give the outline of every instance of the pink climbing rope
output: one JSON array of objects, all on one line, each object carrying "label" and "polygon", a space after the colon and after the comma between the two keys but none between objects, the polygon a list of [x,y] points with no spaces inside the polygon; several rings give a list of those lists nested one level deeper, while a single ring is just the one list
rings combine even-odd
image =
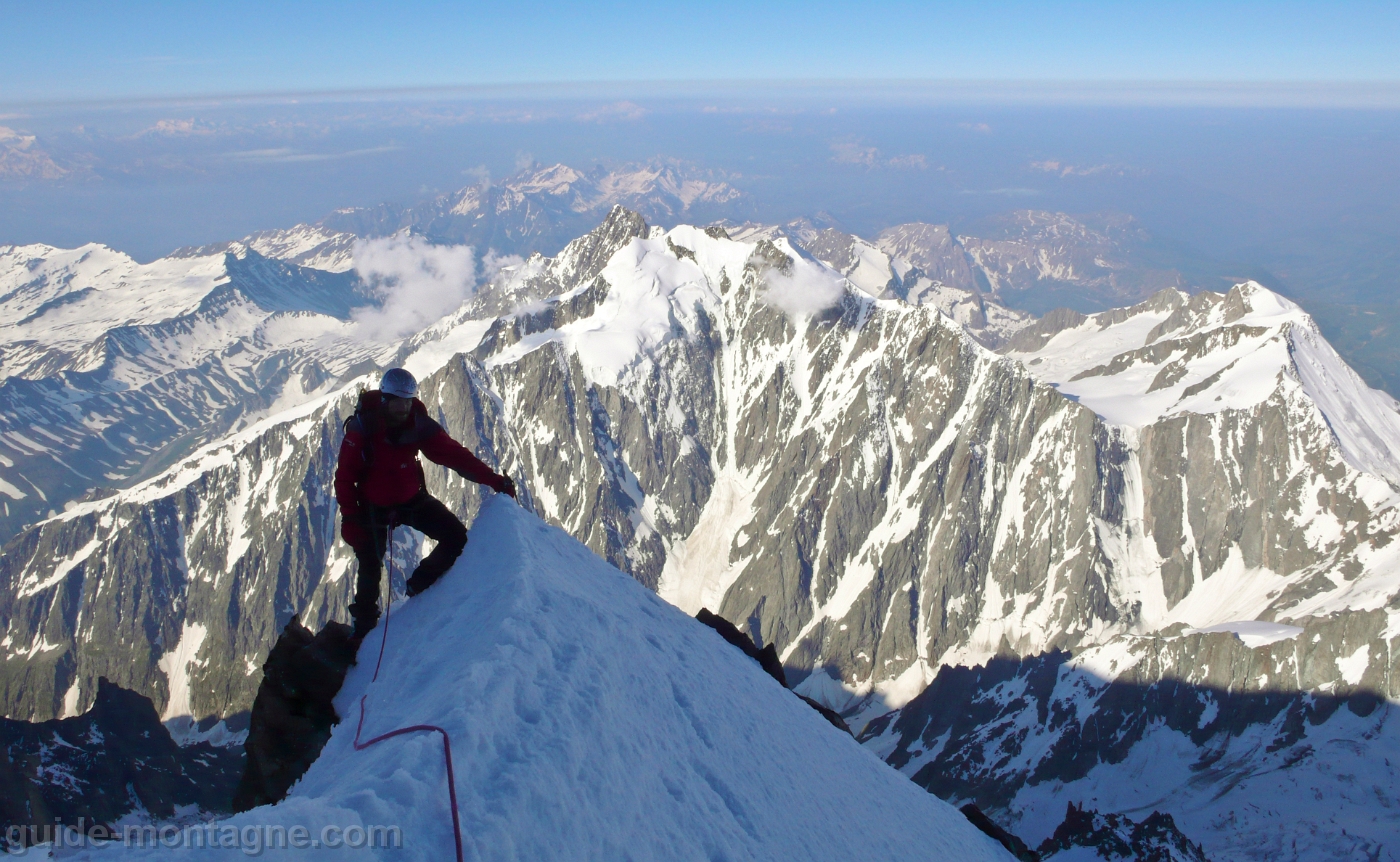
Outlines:
[{"label": "pink climbing rope", "polygon": [[360,700],[360,718],[353,746],[357,752],[377,743],[397,736],[415,732],[436,732],[442,735],[444,756],[445,760],[457,862],[463,862],[463,855],[457,799],[455,791],[455,781],[449,736],[443,728],[431,725],[415,725],[396,729],[380,735],[363,743],[359,741],[365,715],[365,695]]},{"label": "pink climbing rope", "polygon": [[[415,725],[393,730],[361,743],[360,738],[365,717],[365,702],[367,695],[362,695],[360,702],[360,716],[353,747],[357,752],[382,741],[405,734],[417,732],[438,732],[442,737],[457,862],[464,862],[458,806],[455,790],[455,781],[449,736],[443,728],[431,725]],[[372,682],[377,681],[386,643],[393,592],[393,534],[396,524],[391,520],[389,527],[388,558],[388,594],[383,622],[383,634]]]}]

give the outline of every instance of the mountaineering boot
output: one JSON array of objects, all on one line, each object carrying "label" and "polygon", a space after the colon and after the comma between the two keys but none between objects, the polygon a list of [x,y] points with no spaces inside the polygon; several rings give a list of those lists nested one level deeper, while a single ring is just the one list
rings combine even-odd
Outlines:
[{"label": "mountaineering boot", "polygon": [[420,572],[415,572],[415,574],[406,581],[406,596],[411,598],[422,592],[432,586],[436,582],[437,577],[426,576]]},{"label": "mountaineering boot", "polygon": [[352,605],[351,612],[353,620],[353,630],[350,640],[357,646],[376,627],[379,617],[379,612],[377,607],[371,610],[363,610]]}]

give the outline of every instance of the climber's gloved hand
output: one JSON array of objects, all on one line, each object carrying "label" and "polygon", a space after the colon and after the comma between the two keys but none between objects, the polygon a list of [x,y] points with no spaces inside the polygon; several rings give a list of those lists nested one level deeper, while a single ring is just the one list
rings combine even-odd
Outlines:
[{"label": "climber's gloved hand", "polygon": [[506,494],[515,500],[517,496],[516,486],[511,477],[507,476],[501,476],[500,480],[497,486],[496,490],[500,493]]},{"label": "climber's gloved hand", "polygon": [[357,550],[367,544],[369,540],[369,531],[363,522],[356,518],[342,516],[341,537],[351,548]]}]

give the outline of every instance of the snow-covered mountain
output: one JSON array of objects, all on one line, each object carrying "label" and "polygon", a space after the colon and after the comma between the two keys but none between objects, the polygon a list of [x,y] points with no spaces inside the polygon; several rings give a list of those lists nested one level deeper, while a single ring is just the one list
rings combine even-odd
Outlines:
[{"label": "snow-covered mountain", "polygon": [[[547,526],[502,496],[482,508],[465,555],[431,592],[398,606],[365,643],[334,704],[342,719],[316,761],[284,802],[238,814],[214,827],[260,836],[262,827],[304,827],[310,839],[361,843],[368,827],[397,827],[402,849],[342,850],[340,858],[452,859],[455,845],[442,738],[432,732],[395,737],[358,751],[355,744],[403,726],[440,726],[450,740],[463,859],[659,859],[846,860],[868,858],[954,858],[976,862],[1011,858],[956,810],[915,786],[788,693],[743,654],[603,561],[558,528]],[[243,858],[247,844],[223,849],[116,848],[75,854],[72,858]],[[382,669],[371,659],[388,627]]]},{"label": "snow-covered mountain", "polygon": [[1116,425],[1142,427],[1179,414],[1208,415],[1251,409],[1270,398],[1278,387],[1297,388],[1322,413],[1344,457],[1355,469],[1381,477],[1400,490],[1400,403],[1385,393],[1372,390],[1343,362],[1301,307],[1253,282],[1245,282],[1224,295],[1206,292],[1190,296],[1170,288],[1140,305],[1089,316],[1064,311],[1037,322],[1011,342],[1004,352],[1026,363],[1034,375]]},{"label": "snow-covered mountain", "polygon": [[1000,303],[995,293],[984,290],[985,278],[979,281],[975,263],[946,225],[906,224],[887,229],[871,242],[831,227],[819,229],[801,222],[778,229],[749,232],[751,236],[788,236],[798,247],[842,274],[854,286],[875,298],[892,299],[939,309],[985,345],[995,347],[1035,320],[1033,316]]},{"label": "snow-covered mountain", "polygon": [[[1384,701],[1400,696],[1392,658],[1400,631],[1400,497],[1392,484],[1394,401],[1361,385],[1329,352],[1304,313],[1255,284],[1189,298],[1173,290],[1137,307],[1092,316],[1053,314],[1022,330],[997,355],[935,307],[873,296],[783,237],[737,241],[716,228],[656,230],[622,209],[557,255],[509,266],[468,305],[418,334],[395,356],[422,378],[424,398],[451,433],[516,477],[533,509],[687,613],[707,605],[777,650],[798,690],[844,712],[857,730],[893,707],[911,710],[945,666],[969,668],[1013,655],[1048,666],[1031,698],[993,682],[969,686],[961,703],[993,699],[1006,720],[960,738],[994,739],[955,763],[939,759],[917,718],[870,724],[869,743],[915,775],[931,762],[947,772],[939,793],[971,799],[984,775],[1005,790],[985,801],[1027,824],[1062,813],[1077,776],[1056,763],[1108,764],[1144,787],[1133,811],[1153,792],[1172,815],[1174,772],[1154,785],[1138,766],[1156,749],[1210,767],[1225,750],[1237,776],[1274,768],[1272,722],[1283,722],[1296,753],[1367,723],[1357,757],[1383,764],[1396,733]],[[0,562],[4,710],[22,718],[75,712],[90,701],[98,674],[150,694],[167,716],[230,716],[251,704],[258,662],[292,612],[312,623],[344,615],[350,568],[327,489],[341,421],[363,379],[240,431],[149,481],[107,499],[83,503],[20,534]],[[1060,648],[1091,665],[1099,694],[1132,668],[1124,684],[1175,683],[1134,729],[1100,752],[1097,693],[1071,699],[1073,665],[1044,657]],[[1188,836],[1231,848],[1263,829],[1314,829],[1322,842],[1348,825],[1236,818],[1243,826]],[[469,516],[483,492],[433,468],[429,488]],[[1281,707],[1236,709],[1212,694],[1221,688]],[[1389,797],[1382,790],[1371,811],[1390,845]],[[1338,709],[1290,707],[1288,702],[1335,696]],[[1019,787],[1051,794],[1037,809]],[[1121,814],[1103,793],[1094,808]],[[1216,725],[1210,702],[1233,717]]]},{"label": "snow-covered mountain", "polygon": [[[410,207],[388,205],[339,209],[315,224],[255,233],[240,242],[262,254],[300,265],[335,272],[349,270],[354,239],[387,236],[406,229],[437,243],[471,245],[483,254],[489,250],[501,255],[555,254],[573,239],[596,225],[615,206],[622,206],[654,222],[673,223],[685,219],[701,223],[742,213],[744,196],[724,178],[679,162],[661,160],[583,171],[562,164],[532,165],[497,183],[482,182]],[[209,253],[225,246],[209,246],[199,251]]]},{"label": "snow-covered mountain", "polygon": [[986,345],[994,347],[1035,318],[1025,310],[1041,313],[1062,306],[1095,310],[1133,304],[1169,287],[1191,291],[1202,286],[1159,261],[1165,256],[1132,217],[1113,213],[1088,216],[1033,210],[1015,210],[970,226],[969,233],[954,233],[948,225],[914,223],[892,226],[869,240],[844,232],[827,217],[820,224],[804,218],[782,225],[725,223],[734,238],[750,241],[783,237],[844,274],[852,283],[872,295],[940,307]]},{"label": "snow-covered mountain", "polygon": [[46,246],[0,247],[0,538],[8,539],[16,529],[103,487],[121,486],[158,470],[202,443],[220,438],[247,417],[277,410],[326,389],[357,363],[365,362],[381,345],[366,342],[350,325],[351,307],[371,302],[358,279],[272,260],[243,245],[210,255],[166,258],[144,265],[98,244],[67,251]]}]

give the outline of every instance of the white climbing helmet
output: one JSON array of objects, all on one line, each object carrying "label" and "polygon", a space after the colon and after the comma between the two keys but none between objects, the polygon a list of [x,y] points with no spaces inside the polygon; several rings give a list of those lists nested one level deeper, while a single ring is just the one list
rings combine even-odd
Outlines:
[{"label": "white climbing helmet", "polygon": [[403,368],[392,368],[383,373],[379,387],[382,393],[402,398],[415,398],[419,387],[413,375]]}]

